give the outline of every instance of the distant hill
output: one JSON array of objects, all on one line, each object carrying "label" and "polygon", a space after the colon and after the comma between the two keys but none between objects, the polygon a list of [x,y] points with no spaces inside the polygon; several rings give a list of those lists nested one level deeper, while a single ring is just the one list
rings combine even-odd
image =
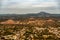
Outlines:
[{"label": "distant hill", "polygon": [[41,12],[37,13],[36,14],[34,13],[27,14],[24,16],[31,17],[60,17],[60,14],[52,14],[45,12]]},{"label": "distant hill", "polygon": [[37,13],[33,13],[23,14],[0,14],[0,21],[2,18],[2,20],[6,19],[4,20],[9,19],[17,19],[17,20],[21,18],[25,18],[34,17],[43,17],[44,18],[49,17],[60,18],[60,14],[52,14],[45,12],[41,12]]}]

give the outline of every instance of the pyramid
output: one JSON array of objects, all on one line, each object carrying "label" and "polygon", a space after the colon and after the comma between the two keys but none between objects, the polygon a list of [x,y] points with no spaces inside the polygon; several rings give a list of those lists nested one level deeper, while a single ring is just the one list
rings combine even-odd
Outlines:
[{"label": "pyramid", "polygon": [[10,19],[4,22],[1,22],[1,24],[15,24],[15,21],[14,21]]}]

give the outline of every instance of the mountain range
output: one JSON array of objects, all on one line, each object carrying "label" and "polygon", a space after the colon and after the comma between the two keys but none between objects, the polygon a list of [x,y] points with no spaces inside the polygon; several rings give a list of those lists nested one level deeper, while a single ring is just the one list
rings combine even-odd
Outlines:
[{"label": "mountain range", "polygon": [[35,17],[40,17],[44,18],[49,17],[49,18],[53,17],[56,18],[60,18],[60,14],[52,14],[45,12],[41,12],[37,13],[33,13],[23,14],[0,14],[0,19],[17,19],[24,18]]}]

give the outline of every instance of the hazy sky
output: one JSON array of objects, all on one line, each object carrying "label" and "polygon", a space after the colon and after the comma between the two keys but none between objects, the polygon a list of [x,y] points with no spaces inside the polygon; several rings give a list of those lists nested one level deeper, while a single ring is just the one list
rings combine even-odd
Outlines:
[{"label": "hazy sky", "polygon": [[28,13],[37,12],[44,11],[52,13],[60,13],[60,8],[59,10],[60,5],[59,7],[60,3],[59,5],[60,0],[0,0],[0,13],[16,13],[14,14],[19,13],[19,14],[24,13]]}]

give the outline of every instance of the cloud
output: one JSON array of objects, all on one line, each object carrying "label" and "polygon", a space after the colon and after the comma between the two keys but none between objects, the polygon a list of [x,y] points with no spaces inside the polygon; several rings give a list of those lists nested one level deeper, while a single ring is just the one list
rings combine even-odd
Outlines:
[{"label": "cloud", "polygon": [[11,1],[5,0],[3,4],[3,7],[8,8],[27,8],[40,7],[52,7],[57,5],[57,3],[53,0],[9,0]]},{"label": "cloud", "polygon": [[[30,13],[31,12],[34,13],[34,12],[46,11],[47,12],[56,14],[55,13],[60,13],[60,9],[59,9],[60,7],[59,8],[56,8],[57,7],[58,2],[60,3],[60,0],[2,0],[2,1],[0,1],[0,3],[2,3],[2,10],[0,9],[0,13],[19,13],[20,15],[21,13]],[[60,5],[60,4],[59,5]],[[59,9],[59,10],[58,10]]]},{"label": "cloud", "polygon": [[56,2],[43,2],[37,5],[33,5],[32,7],[54,7],[55,6],[56,7],[57,6]]}]

